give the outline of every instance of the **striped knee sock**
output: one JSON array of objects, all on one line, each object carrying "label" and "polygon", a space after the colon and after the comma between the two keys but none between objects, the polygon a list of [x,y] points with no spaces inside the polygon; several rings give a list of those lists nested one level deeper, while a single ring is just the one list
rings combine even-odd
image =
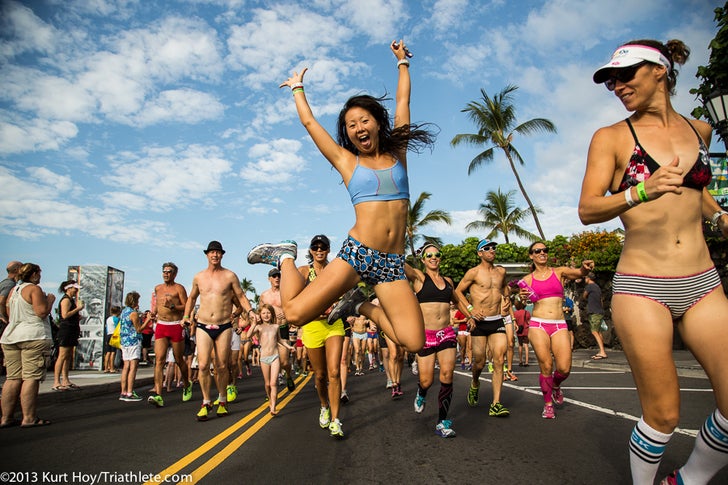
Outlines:
[{"label": "striped knee sock", "polygon": [[728,420],[716,409],[706,420],[697,437],[694,448],[685,465],[679,469],[679,476],[684,483],[706,483],[722,468],[728,463]]},{"label": "striped knee sock", "polygon": [[666,446],[672,434],[665,434],[658,431],[649,426],[642,417],[634,428],[629,443],[629,447],[630,463],[633,483],[636,485],[647,484],[653,484],[655,475]]}]

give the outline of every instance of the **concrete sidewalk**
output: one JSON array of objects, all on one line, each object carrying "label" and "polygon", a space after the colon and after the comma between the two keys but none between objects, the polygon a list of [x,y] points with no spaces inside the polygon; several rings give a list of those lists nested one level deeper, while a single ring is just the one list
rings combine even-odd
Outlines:
[{"label": "concrete sidewalk", "polygon": [[[70,376],[71,381],[78,385],[80,389],[63,391],[53,391],[53,372],[48,373],[45,381],[40,384],[39,395],[39,405],[66,402],[97,395],[118,393],[120,388],[120,373],[109,374],[100,372],[95,371],[71,371]],[[592,360],[591,357],[596,353],[596,349],[576,349],[573,353],[573,367],[621,371],[630,371],[625,355],[622,351],[607,349],[608,359]],[[703,370],[690,352],[683,350],[673,352],[678,374],[682,377],[707,378]],[[136,389],[144,397],[153,384],[153,366],[139,366],[136,378]],[[537,362],[532,350],[529,357],[531,364],[530,368],[537,369]],[[517,363],[518,356],[516,351],[514,358],[514,372],[518,374],[520,368]],[[4,383],[5,377],[0,377],[0,383]]]}]

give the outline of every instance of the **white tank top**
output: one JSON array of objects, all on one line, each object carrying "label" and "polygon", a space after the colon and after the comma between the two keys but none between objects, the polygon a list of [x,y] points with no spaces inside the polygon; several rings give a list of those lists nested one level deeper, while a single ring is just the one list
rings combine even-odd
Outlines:
[{"label": "white tank top", "polygon": [[9,323],[2,336],[0,343],[6,344],[10,344],[35,340],[52,340],[52,335],[50,325],[47,319],[42,319],[36,315],[32,305],[26,301],[22,296],[22,289],[32,283],[24,283],[12,289],[8,298],[9,316]]}]

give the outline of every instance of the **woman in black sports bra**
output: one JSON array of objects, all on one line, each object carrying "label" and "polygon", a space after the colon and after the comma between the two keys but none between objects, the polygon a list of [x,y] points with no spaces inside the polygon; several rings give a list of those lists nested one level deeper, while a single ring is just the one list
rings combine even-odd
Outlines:
[{"label": "woman in black sports bra", "polygon": [[673,321],[677,320],[682,339],[700,362],[713,385],[717,408],[708,418],[697,437],[695,448],[684,466],[671,473],[662,483],[707,483],[714,474],[728,463],[728,339],[728,303],[704,240],[702,221],[707,218],[718,224],[724,236],[728,236],[728,216],[705,189],[711,178],[708,150],[712,128],[705,122],[687,119],[675,111],[670,100],[676,84],[675,63],[684,64],[690,51],[679,39],[663,43],[652,40],[637,40],[618,47],[609,63],[597,70],[593,78],[596,83],[604,83],[632,114],[628,119],[597,130],[591,141],[579,206],[579,215],[584,224],[600,223],[619,216],[625,228],[625,241],[613,281],[612,318],[632,370],[639,395],[643,414],[631,435],[629,450],[633,484],[652,484],[666,445],[678,423],[680,411],[680,389],[672,351]]}]

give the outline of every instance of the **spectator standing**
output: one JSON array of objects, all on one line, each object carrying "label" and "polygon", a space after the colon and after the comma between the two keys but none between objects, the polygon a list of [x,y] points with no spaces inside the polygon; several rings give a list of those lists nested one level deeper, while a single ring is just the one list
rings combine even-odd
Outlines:
[{"label": "spectator standing", "polygon": [[123,366],[121,376],[121,393],[119,399],[120,401],[135,402],[143,400],[134,390],[134,384],[140,358],[142,352],[141,348],[142,342],[141,332],[146,328],[151,325],[152,319],[146,319],[142,322],[138,309],[140,296],[138,292],[132,291],[127,294],[125,300],[125,306],[120,315],[121,321],[120,331]]},{"label": "spectator standing", "polygon": [[120,321],[121,308],[117,306],[112,306],[110,310],[110,315],[107,319],[106,324],[105,351],[104,366],[104,373],[116,373],[115,363],[117,351],[117,348],[110,345],[110,339],[117,325]]},{"label": "spectator standing", "polygon": [[39,286],[42,270],[37,264],[26,263],[18,271],[18,283],[8,296],[7,308],[9,323],[0,340],[6,360],[7,378],[3,387],[2,412],[0,427],[7,427],[18,423],[14,419],[15,407],[19,397],[23,416],[21,427],[30,427],[48,425],[50,421],[37,418],[36,411],[39,383],[44,380],[52,343],[50,325],[47,317],[52,311],[55,295],[46,295]]},{"label": "spectator standing", "polygon": [[600,287],[595,283],[595,274],[590,272],[585,279],[587,284],[583,293],[583,297],[587,302],[587,313],[588,313],[591,332],[595,339],[599,348],[599,352],[590,358],[596,360],[606,359],[607,357],[604,346],[603,339],[601,335],[601,326],[604,314],[602,302],[602,295]]},{"label": "spectator standing", "polygon": [[[0,282],[0,337],[8,323],[8,317],[6,310],[7,297],[12,289],[16,284],[17,276],[22,263],[18,261],[12,261],[6,266],[7,273],[7,277]],[[0,371],[4,371],[3,358],[2,350],[0,353]]]},{"label": "spectator standing", "polygon": [[74,352],[74,348],[78,345],[80,334],[80,313],[85,304],[77,298],[80,287],[73,279],[61,283],[59,290],[63,295],[58,303],[59,327],[57,336],[59,351],[54,370],[54,384],[52,388],[55,391],[63,391],[79,388],[76,384],[70,382],[69,373]]}]

